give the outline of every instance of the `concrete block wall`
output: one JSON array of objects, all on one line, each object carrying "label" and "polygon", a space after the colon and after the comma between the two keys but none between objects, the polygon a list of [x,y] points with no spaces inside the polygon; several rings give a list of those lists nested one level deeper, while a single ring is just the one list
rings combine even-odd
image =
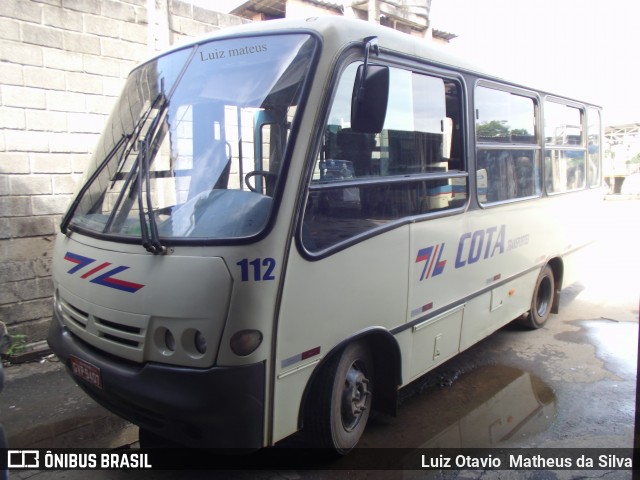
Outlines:
[{"label": "concrete block wall", "polygon": [[45,339],[52,308],[51,254],[54,236],[59,229],[59,222],[81,180],[85,164],[130,70],[154,51],[210,31],[246,21],[240,18],[204,9],[176,0],[1,0],[0,5],[0,321],[6,323],[11,334],[26,334],[28,343]]}]

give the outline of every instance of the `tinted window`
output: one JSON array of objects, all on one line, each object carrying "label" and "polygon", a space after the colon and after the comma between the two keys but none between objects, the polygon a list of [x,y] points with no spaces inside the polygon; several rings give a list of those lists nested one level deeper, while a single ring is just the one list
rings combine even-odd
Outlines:
[{"label": "tinted window", "polygon": [[380,134],[357,133],[350,126],[351,97],[357,64],[353,63],[345,70],[340,80],[324,130],[322,146],[315,162],[303,227],[303,243],[309,251],[319,251],[404,218],[452,209],[464,205],[467,197],[467,180],[462,157],[461,101],[459,85],[455,81],[395,68],[390,70],[391,88],[385,126]]},{"label": "tinted window", "polygon": [[547,145],[564,146],[578,146],[583,144],[582,133],[581,111],[577,108],[550,101],[545,102],[545,103],[544,119],[545,117],[545,142]]},{"label": "tinted window", "polygon": [[561,193],[585,188],[586,182],[586,150],[584,146],[584,139],[582,123],[583,113],[581,109],[554,101],[547,100],[544,107],[545,127],[545,142],[547,146],[545,153],[545,185],[548,193]]},{"label": "tinted window", "polygon": [[477,183],[478,199],[481,204],[487,204],[536,196],[540,195],[540,149],[536,142],[536,104],[535,99],[506,91],[480,86],[475,91],[476,107],[476,137],[478,144],[476,177]]},{"label": "tinted window", "polygon": [[476,133],[478,142],[505,143],[531,144],[536,143],[535,128],[535,107],[533,99],[508,92],[485,87],[478,87],[475,94],[476,116]]}]

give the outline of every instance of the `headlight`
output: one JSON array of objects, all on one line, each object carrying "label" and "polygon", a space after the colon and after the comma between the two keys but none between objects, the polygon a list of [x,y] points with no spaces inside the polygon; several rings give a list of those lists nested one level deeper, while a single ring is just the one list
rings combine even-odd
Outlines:
[{"label": "headlight", "polygon": [[208,319],[192,319],[164,318],[152,317],[150,324],[152,343],[146,351],[145,360],[183,366],[204,367],[210,367],[214,363],[218,339],[215,329],[216,325]]},{"label": "headlight", "polygon": [[175,337],[173,335],[170,330],[167,329],[165,332],[164,341],[165,341],[165,345],[171,352],[175,351],[176,345]]},{"label": "headlight", "polygon": [[194,339],[195,347],[198,352],[203,355],[206,353],[207,348],[207,344],[206,339],[203,334],[199,331],[197,331]]}]

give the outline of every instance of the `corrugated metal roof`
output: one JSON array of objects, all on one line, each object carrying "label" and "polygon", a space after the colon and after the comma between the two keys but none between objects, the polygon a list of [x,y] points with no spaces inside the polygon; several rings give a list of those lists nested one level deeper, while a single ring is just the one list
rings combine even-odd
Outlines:
[{"label": "corrugated metal roof", "polygon": [[453,39],[458,37],[458,35],[453,33],[445,32],[447,31],[439,30],[434,28],[432,31],[432,34],[434,38],[439,38],[447,41],[447,42]]},{"label": "corrugated metal roof", "polygon": [[334,1],[326,0],[305,0],[308,2],[314,4],[319,5],[323,7],[332,9],[342,13],[343,9],[343,2]]},{"label": "corrugated metal roof", "polygon": [[[272,18],[284,18],[286,11],[286,0],[251,0],[243,3],[231,11],[230,13],[235,15],[244,16],[248,13],[251,14],[260,13]],[[343,5],[342,1],[321,0],[305,0],[306,2],[320,6],[327,9],[333,10],[337,12],[343,12]]]},{"label": "corrugated metal roof", "polygon": [[245,2],[234,9],[230,13],[235,15],[247,17],[248,13],[250,18],[253,15],[258,13],[263,14],[270,18],[284,18],[286,10],[286,0],[251,0]]},{"label": "corrugated metal roof", "polygon": [[[251,19],[261,14],[265,19],[270,19],[285,18],[287,0],[247,0],[229,13]],[[392,16],[397,20],[420,30],[427,28],[428,24],[429,9],[427,5],[423,6],[419,5],[412,5],[411,8],[413,14],[419,17],[427,17],[423,22],[414,24],[409,18],[404,18],[401,16]],[[306,2],[339,13],[344,13],[343,1],[339,0],[303,0]],[[432,32],[433,37],[447,42],[456,37],[458,35],[441,30],[435,29]],[[353,0],[350,5],[362,8],[367,6],[367,0]],[[398,7],[392,2],[389,1],[387,7],[393,6]],[[389,14],[388,7],[383,13]],[[387,2],[382,2],[384,6]]]}]

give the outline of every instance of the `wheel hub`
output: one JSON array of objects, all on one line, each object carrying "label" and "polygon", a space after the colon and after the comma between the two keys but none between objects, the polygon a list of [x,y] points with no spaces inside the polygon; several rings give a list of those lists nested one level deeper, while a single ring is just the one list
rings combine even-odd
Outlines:
[{"label": "wheel hub", "polygon": [[351,430],[357,426],[367,408],[368,398],[370,394],[369,387],[369,381],[361,370],[360,370],[354,362],[349,369],[346,376],[342,396],[341,408],[343,425],[346,430]]}]

